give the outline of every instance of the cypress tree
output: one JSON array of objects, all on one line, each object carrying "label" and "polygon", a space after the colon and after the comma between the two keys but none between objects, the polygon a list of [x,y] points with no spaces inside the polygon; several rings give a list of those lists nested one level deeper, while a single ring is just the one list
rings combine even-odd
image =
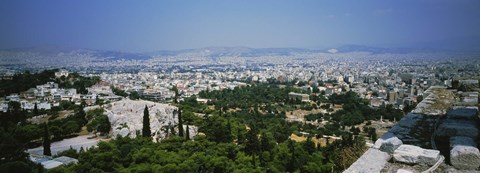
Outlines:
[{"label": "cypress tree", "polygon": [[303,147],[305,150],[306,151],[310,154],[311,154],[316,151],[316,144],[313,142],[311,137],[309,136],[305,142],[303,143]]},{"label": "cypress tree", "polygon": [[172,125],[170,127],[170,132],[171,136],[177,135],[176,134],[176,132],[174,128],[176,126]]},{"label": "cypress tree", "polygon": [[50,137],[48,129],[48,124],[46,123],[44,124],[44,128],[43,145],[43,149],[44,147],[43,154],[46,155],[51,156],[50,141]]},{"label": "cypress tree", "polygon": [[33,113],[34,115],[32,116],[38,116],[39,113],[37,103],[35,102]]},{"label": "cypress tree", "polygon": [[228,118],[227,125],[226,134],[227,132],[226,137],[226,141],[228,142],[232,142],[233,140],[232,133],[231,128],[232,130],[231,124],[230,117],[226,117]]},{"label": "cypress tree", "polygon": [[181,108],[179,108],[178,119],[178,128],[179,136],[182,137],[184,136],[183,122],[182,117],[182,112]]},{"label": "cypress tree", "polygon": [[189,127],[188,123],[186,127],[186,132],[185,137],[186,135],[186,140],[190,140]]},{"label": "cypress tree", "polygon": [[143,123],[142,136],[145,137],[150,137],[151,135],[150,126],[150,122],[148,108],[146,104],[145,106],[143,119]]},{"label": "cypress tree", "polygon": [[254,168],[256,168],[256,156],[260,151],[260,142],[258,139],[258,130],[255,124],[251,123],[253,124],[250,124],[250,129],[247,133],[247,140],[245,146],[246,151],[251,154],[252,158],[252,163]]},{"label": "cypress tree", "polygon": [[175,104],[178,103],[178,98],[180,94],[179,93],[178,89],[176,85],[175,84],[172,88],[172,90],[173,90],[175,94],[174,98],[174,102]]}]

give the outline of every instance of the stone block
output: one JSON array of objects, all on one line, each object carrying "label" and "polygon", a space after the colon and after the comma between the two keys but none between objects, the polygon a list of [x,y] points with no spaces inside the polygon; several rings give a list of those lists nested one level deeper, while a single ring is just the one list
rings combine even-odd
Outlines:
[{"label": "stone block", "polygon": [[388,161],[391,157],[388,153],[372,148],[370,148],[355,162],[346,170],[342,173],[370,173],[379,172],[384,168]]},{"label": "stone block", "polygon": [[480,165],[480,152],[476,146],[476,145],[475,141],[471,138],[467,137],[462,137],[458,136],[460,137],[454,137],[450,138],[450,144],[451,148],[450,153],[450,161],[453,167],[457,169],[464,170],[473,170],[477,169]]},{"label": "stone block", "polygon": [[437,150],[424,149],[420,147],[411,145],[401,145],[401,146],[397,148],[394,152],[393,157],[395,161],[404,163],[409,164],[421,164],[434,165],[436,162],[440,157],[440,152]]},{"label": "stone block", "polygon": [[401,145],[403,144],[401,140],[396,136],[392,133],[387,133],[385,134],[375,142],[374,148],[375,148],[387,153],[392,154],[394,151],[396,149]]}]

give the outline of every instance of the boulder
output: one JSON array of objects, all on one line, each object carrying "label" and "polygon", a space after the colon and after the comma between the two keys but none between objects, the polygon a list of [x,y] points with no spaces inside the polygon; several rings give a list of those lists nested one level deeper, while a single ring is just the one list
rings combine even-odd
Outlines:
[{"label": "boulder", "polygon": [[473,170],[477,169],[480,165],[480,152],[476,146],[476,144],[472,138],[466,137],[451,137],[450,140],[451,149],[450,152],[450,161],[453,167],[457,169],[464,170]]},{"label": "boulder", "polygon": [[376,141],[374,146],[373,147],[387,153],[392,154],[394,151],[396,149],[401,145],[403,144],[401,140],[396,136],[392,133],[385,133],[383,136]]},{"label": "boulder", "polygon": [[130,131],[127,127],[125,127],[121,129],[119,133],[120,136],[125,137],[129,135]]},{"label": "boulder", "polygon": [[421,164],[434,165],[436,162],[440,157],[440,152],[437,150],[424,149],[420,147],[411,145],[402,145],[396,149],[393,154],[394,161],[400,162],[408,164]]}]

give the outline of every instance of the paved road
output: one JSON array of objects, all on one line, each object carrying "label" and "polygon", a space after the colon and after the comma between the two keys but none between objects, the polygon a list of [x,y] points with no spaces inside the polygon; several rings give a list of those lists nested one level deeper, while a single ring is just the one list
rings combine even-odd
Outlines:
[{"label": "paved road", "polygon": [[[52,155],[56,155],[57,153],[62,151],[67,150],[71,147],[77,150],[78,152],[82,146],[85,149],[92,147],[97,145],[100,140],[98,139],[86,139],[90,136],[84,135],[82,136],[78,136],[73,138],[65,139],[61,141],[53,142],[51,145],[51,149]],[[29,149],[27,151],[28,153],[33,154],[42,155],[43,153],[43,148],[41,145],[40,147]]]}]

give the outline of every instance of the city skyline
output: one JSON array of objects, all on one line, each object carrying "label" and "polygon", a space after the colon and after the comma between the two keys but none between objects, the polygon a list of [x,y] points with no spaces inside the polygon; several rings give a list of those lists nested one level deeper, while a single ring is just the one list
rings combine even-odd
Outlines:
[{"label": "city skyline", "polygon": [[163,50],[176,50],[212,47],[234,47],[238,46],[255,48],[290,47],[313,49],[323,49],[348,44],[382,47],[445,48],[455,50],[478,50],[480,31],[480,21],[474,19],[480,15],[480,2],[468,0],[460,1],[432,1],[428,0],[418,1],[350,1],[342,3],[338,2],[322,1],[210,1],[166,1],[158,2],[148,1],[133,3],[122,1],[87,1],[67,2],[63,1],[35,2],[2,1],[0,7],[0,22],[6,25],[0,31],[0,49],[5,49],[51,45],[68,47],[135,52],[145,52]]}]

